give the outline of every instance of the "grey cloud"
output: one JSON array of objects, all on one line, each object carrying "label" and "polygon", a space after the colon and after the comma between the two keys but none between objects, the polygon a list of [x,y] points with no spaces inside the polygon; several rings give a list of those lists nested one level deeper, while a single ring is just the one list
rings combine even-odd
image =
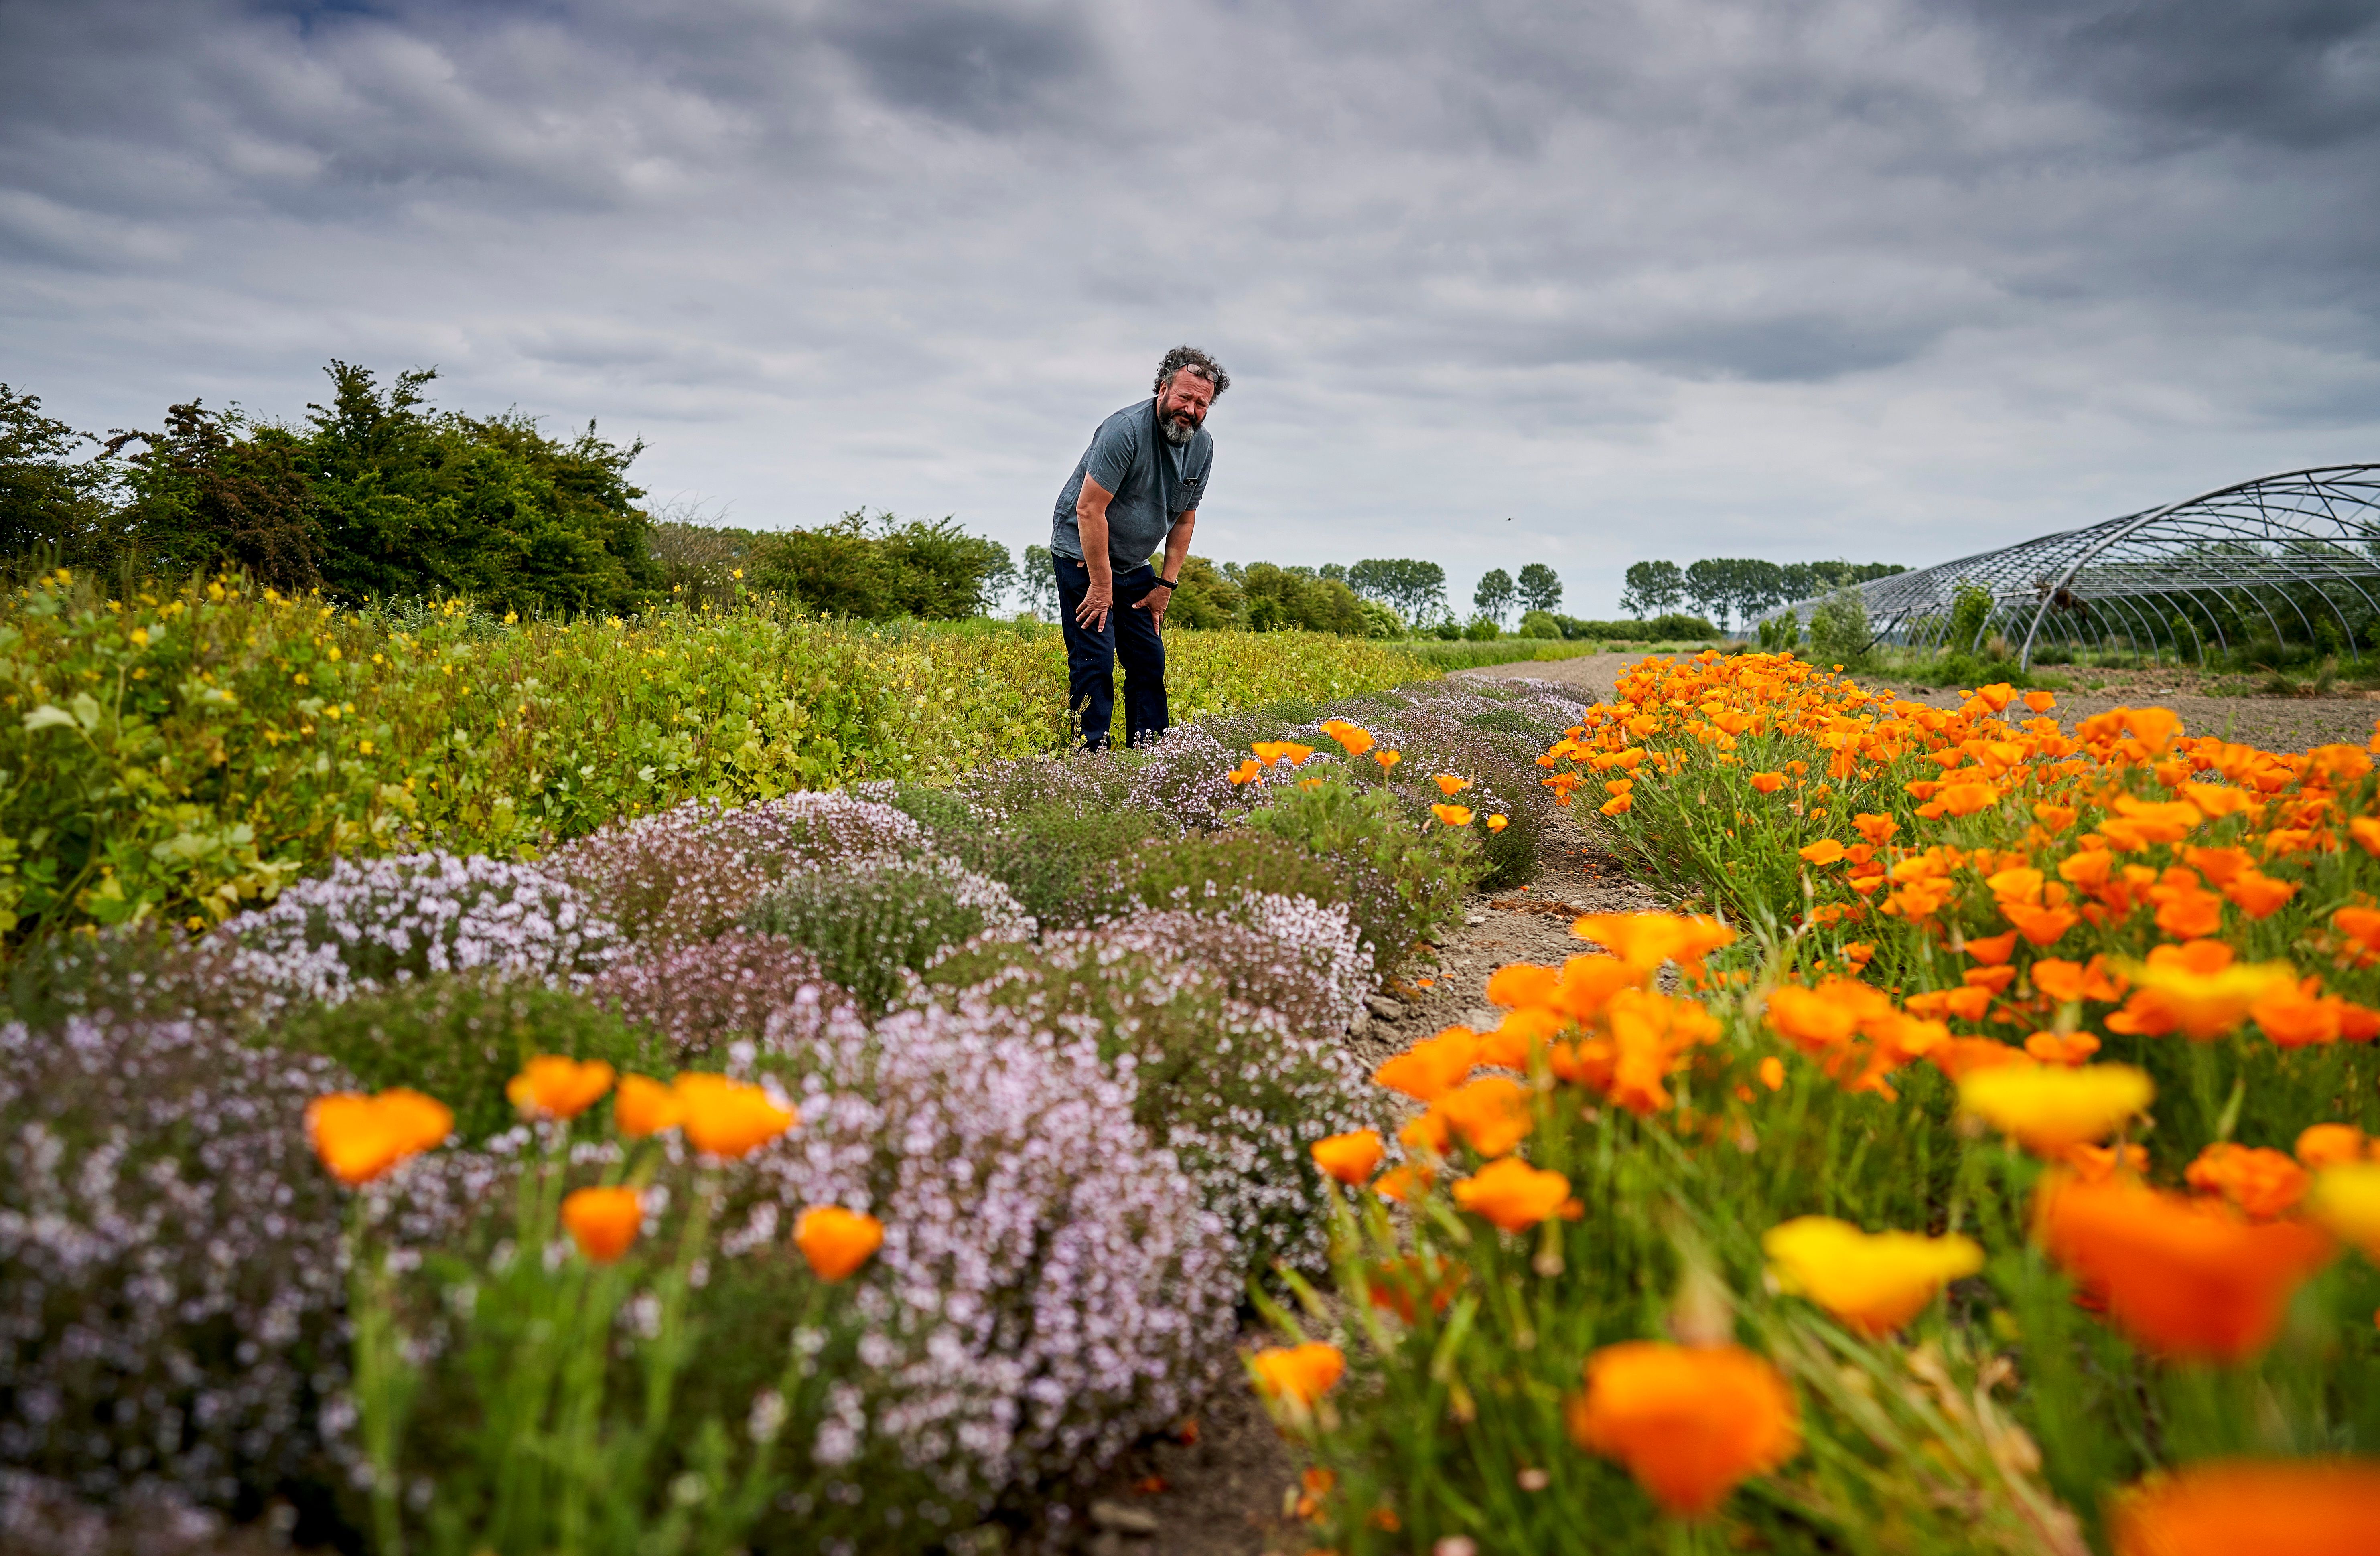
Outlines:
[{"label": "grey cloud", "polygon": [[1141,392],[1157,353],[1186,336],[1232,365],[1211,533],[1293,561],[1404,548],[1474,571],[1506,532],[1556,537],[1582,603],[1648,544],[1792,555],[1897,546],[1904,561],[2095,518],[2259,469],[2380,448],[2380,156],[2374,155],[2373,6],[1954,0],[1594,0],[1588,4],[1087,5],[1059,0],[728,0],[673,9],[625,0],[254,7],[225,0],[23,0],[0,9],[0,372],[90,426],[128,425],[191,392],[294,410],[323,357],[443,364],[442,400],[647,433],[646,483],[766,523],[803,522],[864,503],[953,513],[1022,545],[1097,417]]}]

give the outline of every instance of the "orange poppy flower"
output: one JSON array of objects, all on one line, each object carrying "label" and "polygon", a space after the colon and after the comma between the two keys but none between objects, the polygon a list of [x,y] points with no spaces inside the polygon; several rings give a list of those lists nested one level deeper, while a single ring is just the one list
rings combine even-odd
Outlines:
[{"label": "orange poppy flower", "polygon": [[1441,802],[1433,804],[1430,808],[1433,814],[1444,825],[1455,827],[1468,826],[1475,814],[1467,807]]},{"label": "orange poppy flower", "polygon": [[2037,1224],[2046,1249],[2104,1308],[2114,1323],[2142,1347],[2168,1357],[2238,1363],[2262,1351],[2273,1340],[2297,1286],[2331,1259],[2334,1246],[2320,1230],[2291,1221],[2252,1224],[2221,1202],[2161,1192],[2126,1176],[2089,1185],[2056,1174],[2045,1182]]},{"label": "orange poppy flower", "polygon": [[778,1104],[763,1088],[710,1072],[681,1072],[674,1084],[686,1139],[700,1152],[719,1158],[739,1158],[783,1134],[798,1122],[797,1113]]},{"label": "orange poppy flower", "polygon": [[1777,1468],[1800,1451],[1798,1410],[1783,1377],[1768,1360],[1737,1345],[1695,1349],[1660,1342],[1638,1341],[1607,1346],[1585,1362],[1585,1393],[1573,1398],[1566,1412],[1569,1435],[1583,1449],[1618,1459],[1654,1499],[1671,1514],[1693,1517],[1712,1512],[1743,1478]]},{"label": "orange poppy flower", "polygon": [[793,1242],[818,1278],[831,1284],[841,1283],[857,1272],[880,1248],[883,1238],[883,1224],[871,1215],[832,1205],[807,1207],[797,1219]]},{"label": "orange poppy flower", "polygon": [[1786,779],[1784,773],[1772,771],[1751,774],[1750,783],[1755,791],[1764,795],[1774,793],[1784,786]]},{"label": "orange poppy flower", "polygon": [[1432,780],[1439,789],[1442,794],[1450,798],[1473,786],[1474,779],[1448,774],[1432,775]]},{"label": "orange poppy flower", "polygon": [[2138,986],[2124,1010],[2107,1019],[2111,1031],[2154,1035],[2177,1029],[2194,1040],[2208,1041],[2236,1029],[2263,996],[2296,981],[2289,963],[2235,964],[2231,947],[2216,940],[2196,940],[2179,946],[2160,946],[2152,949],[2144,963],[2121,963],[2119,968]]},{"label": "orange poppy flower", "polygon": [[2231,1461],[2204,1462],[2151,1478],[2118,1495],[2111,1513],[2116,1556],[2238,1556],[2244,1552],[2285,1553],[2289,1556],[2370,1556],[2380,1524],[2380,1464],[2346,1460]]},{"label": "orange poppy flower", "polygon": [[2012,930],[1999,935],[1986,938],[1971,938],[1965,941],[1965,953],[1981,965],[1995,967],[2004,965],[2010,960],[2018,936],[2017,932]]},{"label": "orange poppy flower", "polygon": [[2301,1132],[2294,1144],[2294,1154],[2301,1164],[2311,1170],[2359,1162],[2373,1154],[2373,1148],[2359,1127],[2345,1124],[2326,1123],[2309,1127]]},{"label": "orange poppy flower", "polygon": [[2308,1173],[2287,1153],[2267,1148],[2248,1148],[2228,1140],[2210,1142],[2185,1170],[2185,1182],[2201,1192],[2217,1194],[2256,1220],[2269,1220],[2289,1210],[2303,1198],[2310,1180]]},{"label": "orange poppy flower", "polygon": [[352,1188],[377,1178],[408,1158],[442,1144],[453,1129],[453,1112],[438,1101],[409,1088],[394,1088],[373,1095],[347,1092],[327,1094],[309,1102],[304,1121],[310,1144],[324,1165],[343,1185]]},{"label": "orange poppy flower", "polygon": [[540,1055],[529,1059],[521,1072],[508,1080],[506,1097],[526,1118],[543,1120],[566,1120],[586,1110],[611,1090],[616,1074],[612,1065],[601,1059],[583,1063],[568,1056]]},{"label": "orange poppy flower", "polygon": [[1480,1157],[1500,1157],[1511,1152],[1533,1129],[1535,1121],[1530,1088],[1506,1076],[1488,1075],[1476,1078],[1443,1095],[1434,1108]]},{"label": "orange poppy flower", "polygon": [[1840,862],[1845,855],[1846,850],[1839,839],[1828,838],[1797,850],[1800,858],[1813,866],[1825,867]]},{"label": "orange poppy flower", "polygon": [[1890,815],[1872,813],[1857,813],[1852,818],[1852,824],[1866,843],[1874,847],[1883,847],[1899,830],[1899,822]]},{"label": "orange poppy flower", "polygon": [[1333,1135],[1312,1143],[1309,1151],[1318,1169],[1335,1180],[1353,1188],[1370,1180],[1385,1157],[1385,1145],[1378,1130],[1366,1129]]},{"label": "orange poppy flower", "polygon": [[1260,742],[1252,743],[1250,749],[1267,768],[1284,761],[1293,768],[1313,754],[1314,747],[1293,742]]},{"label": "orange poppy flower", "polygon": [[1509,817],[1501,814],[1492,814],[1487,818],[1486,825],[1490,832],[1501,832],[1509,824]]},{"label": "orange poppy flower", "polygon": [[1629,813],[1633,808],[1633,796],[1628,793],[1621,793],[1614,796],[1597,808],[1599,814],[1609,816],[1616,816]]},{"label": "orange poppy flower", "polygon": [[1431,1103],[1466,1080],[1476,1064],[1477,1038],[1469,1027],[1451,1026],[1384,1062],[1373,1073],[1374,1083],[1425,1103]]},{"label": "orange poppy flower", "polygon": [[1262,780],[1262,766],[1255,758],[1251,757],[1243,760],[1239,765],[1226,775],[1229,781],[1236,786]]},{"label": "orange poppy flower", "polygon": [[1373,1183],[1373,1191],[1384,1199],[1398,1202],[1409,1202],[1428,1188],[1436,1175],[1427,1164],[1406,1162],[1391,1168]]},{"label": "orange poppy flower", "polygon": [[1570,1181],[1561,1174],[1536,1169],[1515,1157],[1507,1156],[1490,1163],[1471,1177],[1456,1180],[1450,1189],[1458,1205],[1481,1215],[1505,1232],[1519,1232],[1558,1214],[1566,1219],[1575,1219],[1585,1212],[1579,1201],[1570,1197]]},{"label": "orange poppy flower", "polygon": [[644,1138],[676,1127],[682,1120],[683,1107],[673,1088],[650,1078],[631,1073],[621,1078],[613,1100],[613,1122],[622,1134],[633,1139]]},{"label": "orange poppy flower", "polygon": [[2025,1040],[2022,1051],[2042,1063],[2072,1067],[2083,1064],[2099,1052],[2102,1045],[2096,1035],[2083,1031],[2062,1033],[2052,1031],[2037,1031]]},{"label": "orange poppy flower", "polygon": [[1381,766],[1385,772],[1393,768],[1401,759],[1401,753],[1395,750],[1376,750],[1371,754],[1375,761]]},{"label": "orange poppy flower", "polygon": [[1344,719],[1324,720],[1318,727],[1320,731],[1340,743],[1351,756],[1360,756],[1370,751],[1375,743],[1374,737],[1366,731]]},{"label": "orange poppy flower", "polygon": [[1292,1347],[1268,1347],[1257,1351],[1248,1363],[1257,1388],[1268,1400],[1293,1402],[1296,1405],[1309,1409],[1338,1384],[1345,1370],[1345,1356],[1334,1345],[1310,1341]]},{"label": "orange poppy flower", "polygon": [[566,1195],[560,1208],[561,1221],[584,1257],[596,1265],[611,1264],[620,1259],[633,1243],[643,1224],[644,1210],[641,1195],[630,1188],[583,1188]]}]

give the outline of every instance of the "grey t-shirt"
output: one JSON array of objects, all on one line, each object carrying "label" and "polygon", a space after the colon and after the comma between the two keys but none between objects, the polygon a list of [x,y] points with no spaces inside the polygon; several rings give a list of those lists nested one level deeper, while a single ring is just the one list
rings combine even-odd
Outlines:
[{"label": "grey t-shirt", "polygon": [[1204,496],[1213,455],[1213,438],[1202,428],[1179,448],[1166,441],[1157,426],[1155,396],[1122,409],[1103,420],[1059,496],[1053,514],[1052,552],[1078,561],[1084,560],[1075,509],[1086,473],[1114,496],[1107,510],[1110,560],[1116,570],[1127,570],[1146,562],[1160,548],[1177,515],[1197,508]]}]

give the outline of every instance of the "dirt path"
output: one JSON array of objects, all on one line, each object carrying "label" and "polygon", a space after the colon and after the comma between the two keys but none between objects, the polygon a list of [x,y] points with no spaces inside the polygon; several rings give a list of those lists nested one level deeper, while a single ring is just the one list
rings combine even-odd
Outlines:
[{"label": "dirt path", "polygon": [[[1293,1514],[1299,1467],[1239,1376],[1231,1375],[1198,1414],[1194,1440],[1151,1441],[1129,1453],[1080,1506],[1068,1532],[1050,1531],[1041,1548],[1129,1556],[1291,1556],[1310,1545]],[[1648,909],[1660,905],[1647,889],[1627,876],[1615,860],[1566,820],[1550,835],[1540,877],[1525,887],[1473,897],[1462,926],[1439,949],[1437,963],[1378,995],[1350,1043],[1366,1064],[1374,1064],[1451,1024],[1492,1025],[1500,1015],[1485,1002],[1485,983],[1497,968],[1519,959],[1552,964],[1582,949],[1568,927],[1579,913]],[[1503,679],[1501,672],[1607,666],[1597,696],[1611,694],[1610,676],[1634,657],[1616,656],[1464,673],[1474,679]],[[1266,1337],[1251,1332],[1243,1344],[1262,1344]]]}]

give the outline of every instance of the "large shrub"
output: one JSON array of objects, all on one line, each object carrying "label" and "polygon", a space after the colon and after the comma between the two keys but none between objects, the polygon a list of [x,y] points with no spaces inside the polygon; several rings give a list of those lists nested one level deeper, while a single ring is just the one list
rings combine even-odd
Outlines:
[{"label": "large shrub", "polygon": [[270,1496],[333,1479],[321,1412],[346,1381],[339,1194],[308,1152],[302,1121],[308,1099],[349,1083],[328,1058],[247,1047],[203,1024],[77,1017],[48,1031],[0,1026],[0,1466],[46,1477],[93,1501],[116,1502],[145,1484],[252,1517]]}]

